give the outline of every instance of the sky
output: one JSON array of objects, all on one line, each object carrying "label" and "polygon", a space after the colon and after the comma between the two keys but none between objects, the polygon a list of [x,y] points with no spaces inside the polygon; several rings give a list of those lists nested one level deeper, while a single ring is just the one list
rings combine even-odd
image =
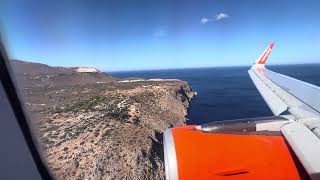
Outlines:
[{"label": "sky", "polygon": [[0,0],[0,26],[10,58],[43,63],[54,66],[93,66],[105,71],[142,70],[149,69],[165,69],[182,68],[251,65],[260,55],[269,43],[275,42],[275,47],[269,59],[269,64],[320,63],[320,1],[316,0],[297,1],[293,0],[270,0],[266,1],[254,0],[149,0],[57,0],[53,1],[49,0],[36,1],[32,0]]}]

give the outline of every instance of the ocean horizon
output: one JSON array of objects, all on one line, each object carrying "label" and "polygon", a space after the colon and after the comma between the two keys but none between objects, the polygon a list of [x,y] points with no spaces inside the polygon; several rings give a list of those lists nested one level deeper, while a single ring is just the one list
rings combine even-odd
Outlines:
[{"label": "ocean horizon", "polygon": [[[215,121],[229,120],[233,119],[248,118],[271,116],[273,115],[269,108],[249,77],[248,72],[249,66],[239,66],[235,67],[221,67],[199,68],[174,69],[160,70],[123,71],[119,72],[114,72],[108,73],[113,76],[121,78],[133,77],[150,79],[152,78],[175,79],[179,79],[188,82],[193,90],[197,92],[197,96],[193,98],[188,109],[187,124],[203,124]],[[269,65],[267,68],[276,72],[319,86],[320,84],[320,64],[299,64],[297,65]]]}]

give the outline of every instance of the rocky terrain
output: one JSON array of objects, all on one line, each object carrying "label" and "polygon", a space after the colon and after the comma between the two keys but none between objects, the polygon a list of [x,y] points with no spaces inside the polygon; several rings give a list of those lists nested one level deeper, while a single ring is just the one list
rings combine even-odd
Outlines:
[{"label": "rocky terrain", "polygon": [[26,71],[21,61],[15,61],[14,67],[25,96],[25,102],[33,123],[38,130],[38,135],[43,147],[49,166],[52,170],[53,175],[58,179],[164,179],[164,172],[162,138],[162,132],[167,128],[185,124],[188,104],[194,94],[187,82],[176,80],[163,80],[159,79],[149,80],[126,80],[114,78],[91,68],[82,68],[80,72],[75,68],[57,68],[40,64],[41,68],[29,67],[34,64],[27,64],[30,70]]},{"label": "rocky terrain", "polygon": [[44,64],[27,62],[24,61],[12,60],[11,63],[16,74],[19,84],[24,87],[49,87],[71,85],[83,85],[93,83],[111,82],[118,80],[115,78],[94,68],[76,67],[71,68],[61,67],[52,67]]}]

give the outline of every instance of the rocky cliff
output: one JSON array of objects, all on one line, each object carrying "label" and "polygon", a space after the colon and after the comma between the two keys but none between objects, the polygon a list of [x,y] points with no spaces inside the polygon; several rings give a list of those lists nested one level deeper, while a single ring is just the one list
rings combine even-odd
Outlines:
[{"label": "rocky cliff", "polygon": [[56,179],[164,179],[164,172],[162,138],[162,132],[167,128],[186,124],[185,118],[190,99],[195,95],[187,82],[176,80],[139,80],[135,81],[119,81],[93,82],[85,84],[75,84],[59,86],[28,86],[23,88],[26,100],[26,105],[31,114],[32,119],[39,129],[39,136],[50,168]]}]

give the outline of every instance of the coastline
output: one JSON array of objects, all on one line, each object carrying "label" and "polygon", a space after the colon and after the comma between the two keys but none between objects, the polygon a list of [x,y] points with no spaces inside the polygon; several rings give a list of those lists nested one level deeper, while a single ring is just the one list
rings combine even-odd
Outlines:
[{"label": "coastline", "polygon": [[[42,141],[49,165],[57,179],[94,178],[122,178],[139,179],[139,177],[147,177],[151,179],[164,179],[164,172],[162,138],[162,133],[165,129],[176,126],[186,125],[186,116],[190,101],[195,94],[186,81],[145,81],[118,83],[101,83],[72,86],[63,86],[47,88],[39,87],[25,90],[27,100],[26,104],[29,110],[36,115]],[[60,99],[65,100],[53,102]]]}]

